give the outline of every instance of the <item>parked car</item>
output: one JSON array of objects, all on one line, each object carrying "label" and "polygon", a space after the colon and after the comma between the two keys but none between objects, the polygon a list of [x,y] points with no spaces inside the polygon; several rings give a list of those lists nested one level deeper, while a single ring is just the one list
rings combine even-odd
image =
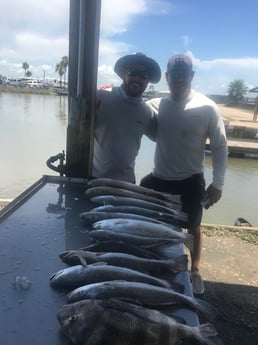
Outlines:
[{"label": "parked car", "polygon": [[19,87],[25,87],[26,85],[26,84],[23,80],[19,79],[11,79],[7,81],[7,84],[12,86]]}]

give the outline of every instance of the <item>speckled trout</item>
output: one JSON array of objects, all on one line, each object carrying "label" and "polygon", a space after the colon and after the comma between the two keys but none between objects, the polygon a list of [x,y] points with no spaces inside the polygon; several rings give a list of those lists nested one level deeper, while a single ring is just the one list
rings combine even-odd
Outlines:
[{"label": "speckled trout", "polygon": [[[181,222],[184,222],[178,214],[178,213],[173,214],[173,215],[166,212],[157,211],[146,208],[134,206],[122,205],[102,205],[104,206],[99,206],[94,208],[89,211],[94,212],[112,212],[127,213],[139,215],[152,218],[164,222],[174,225],[181,225]],[[187,217],[185,217],[185,222],[187,219]],[[183,227],[186,224],[182,224]]]},{"label": "speckled trout", "polygon": [[87,211],[89,212],[84,212],[80,214],[80,217],[86,222],[91,224],[98,221],[106,219],[119,218],[123,218],[139,220],[148,221],[159,224],[167,225],[172,227],[172,229],[179,231],[181,230],[179,226],[175,225],[168,224],[165,222],[158,220],[154,218],[144,216],[130,213],[118,212],[107,212]]},{"label": "speckled trout", "polygon": [[171,202],[180,203],[180,195],[174,195],[166,193],[164,193],[147,188],[128,182],[125,181],[108,178],[96,178],[98,179],[93,179],[87,182],[87,186],[88,188],[104,186],[105,187],[111,187],[123,189],[149,196],[166,201]]},{"label": "speckled trout", "polygon": [[161,224],[157,224],[150,222],[139,220],[130,219],[122,218],[108,219],[96,222],[92,224],[92,228],[96,230],[98,229],[107,230],[111,230],[114,232],[119,232],[149,238],[158,238],[177,239],[181,241],[192,251],[193,245],[193,236],[190,234],[174,230],[171,226]]},{"label": "speckled trout", "polygon": [[181,204],[176,203],[172,201],[163,200],[147,195],[135,192],[120,188],[108,187],[102,186],[98,186],[100,187],[92,187],[88,189],[85,191],[85,195],[90,199],[97,196],[110,195],[119,196],[130,197],[134,198],[148,201],[156,203],[164,206],[173,208],[174,207],[181,208]]},{"label": "speckled trout", "polygon": [[188,262],[187,255],[180,255],[172,259],[164,260],[159,260],[147,259],[133,255],[120,252],[94,252],[82,250],[72,250],[63,252],[59,256],[63,262],[69,265],[76,265],[80,264],[86,266],[89,264],[100,262],[104,262],[110,265],[125,267],[142,272],[162,272],[171,270],[174,271],[186,271]]},{"label": "speckled trout", "polygon": [[139,199],[132,197],[121,196],[109,195],[98,195],[100,196],[91,197],[91,201],[99,205],[111,205],[118,206],[122,205],[127,206],[132,206],[141,207],[146,209],[153,210],[160,212],[165,212],[172,215],[176,216],[179,219],[183,221],[187,221],[187,215],[183,212],[177,208],[173,208],[164,206],[150,201]]},{"label": "speckled trout", "polygon": [[178,304],[209,315],[210,311],[210,306],[203,300],[197,299],[175,291],[171,289],[160,287],[145,283],[121,281],[106,281],[106,282],[91,284],[80,287],[70,292],[67,296],[68,303],[72,303],[84,299],[98,299],[121,298],[130,299],[133,301],[137,301],[145,306],[158,307],[173,305]]},{"label": "speckled trout", "polygon": [[163,287],[170,287],[170,284],[165,280],[157,278],[148,274],[143,273],[136,270],[124,267],[120,267],[106,264],[102,262],[93,264],[87,266],[77,265],[65,268],[55,273],[51,276],[50,281],[51,286],[59,288],[75,288],[87,284],[98,282],[113,280],[122,280],[138,282],[143,282]]}]

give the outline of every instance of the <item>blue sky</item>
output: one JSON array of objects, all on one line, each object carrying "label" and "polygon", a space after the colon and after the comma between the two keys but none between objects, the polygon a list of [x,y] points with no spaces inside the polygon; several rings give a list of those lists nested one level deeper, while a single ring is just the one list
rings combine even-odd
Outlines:
[{"label": "blue sky", "polygon": [[[118,58],[126,54],[138,51],[142,51],[159,62],[162,70],[162,78],[159,84],[155,85],[155,90],[162,90],[167,89],[164,75],[168,58],[175,53],[187,53],[193,59],[194,67],[196,73],[193,83],[193,88],[206,94],[226,94],[229,83],[237,79],[244,80],[249,88],[258,86],[258,46],[257,42],[258,26],[257,16],[258,10],[258,0],[253,0],[238,3],[232,0],[217,1],[197,0],[102,0],[101,27],[98,76],[98,86],[105,83],[120,84],[120,79],[113,73],[113,65]],[[0,74],[12,77],[20,77],[24,75],[24,71],[21,67],[23,61],[28,62],[34,77],[43,77],[43,72],[48,77],[59,77],[55,72],[55,66],[68,51],[69,0],[9,0],[0,2]]]}]

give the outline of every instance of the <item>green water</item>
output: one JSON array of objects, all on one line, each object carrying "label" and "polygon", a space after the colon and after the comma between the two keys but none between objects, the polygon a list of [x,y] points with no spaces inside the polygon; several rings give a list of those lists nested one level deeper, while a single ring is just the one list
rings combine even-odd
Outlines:
[{"label": "green water", "polygon": [[[20,94],[0,93],[0,155],[1,161],[0,198],[14,198],[45,174],[56,175],[56,173],[48,168],[45,162],[49,157],[65,150],[66,144],[67,110],[67,97],[40,95]],[[237,217],[246,218],[253,226],[258,226],[258,208],[257,204],[258,178],[258,160],[229,158],[225,187],[223,193],[223,197],[220,202],[210,209],[204,211],[203,222],[232,225]],[[136,161],[136,167],[137,183],[145,175],[152,170],[153,162],[154,144],[144,137],[139,155]],[[207,185],[211,180],[210,157],[207,156],[205,174]]]}]

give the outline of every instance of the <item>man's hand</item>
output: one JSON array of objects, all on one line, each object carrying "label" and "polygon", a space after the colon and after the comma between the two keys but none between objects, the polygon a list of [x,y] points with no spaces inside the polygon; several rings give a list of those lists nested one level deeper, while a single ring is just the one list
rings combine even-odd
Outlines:
[{"label": "man's hand", "polygon": [[[222,190],[215,188],[211,183],[207,189],[206,188],[205,194],[203,199],[204,201],[204,207],[206,208],[210,208],[208,207],[212,206],[219,201],[222,195]],[[207,200],[207,204],[205,207],[205,200]]]}]

